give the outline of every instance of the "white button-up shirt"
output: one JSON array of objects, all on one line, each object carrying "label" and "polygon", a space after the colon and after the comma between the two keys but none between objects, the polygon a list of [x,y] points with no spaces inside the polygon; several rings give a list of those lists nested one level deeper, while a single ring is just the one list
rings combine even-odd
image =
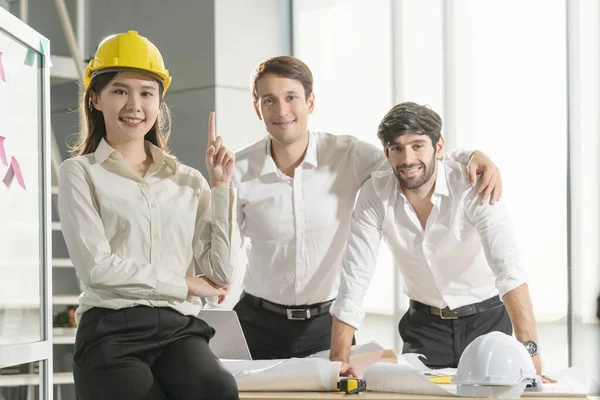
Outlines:
[{"label": "white button-up shirt", "polygon": [[83,312],[93,307],[103,307],[116,309],[138,305],[173,308],[185,315],[197,315],[201,307],[201,303],[189,297],[185,277],[194,275],[194,257],[204,274],[217,283],[229,283],[237,262],[240,245],[239,230],[235,215],[236,203],[234,188],[211,188],[199,171],[179,163],[151,143],[145,142],[154,160],[143,178],[131,171],[120,154],[103,139],[94,153],[72,158],[62,163],[59,172],[59,213],[65,242],[82,287],[77,316],[78,321]]},{"label": "white button-up shirt", "polygon": [[432,199],[433,206],[424,230],[413,208],[403,193],[397,179],[392,170],[376,172],[365,184],[358,198],[352,221],[352,226],[344,259],[339,293],[331,312],[347,324],[359,328],[363,320],[362,301],[374,271],[381,238],[385,239],[404,278],[404,289],[409,298],[436,307],[443,308],[447,306],[452,309],[465,305],[479,302],[499,294],[501,296],[525,282],[526,278],[512,224],[505,204],[501,202],[494,205],[480,204],[480,198],[476,194],[477,187],[471,188],[465,166],[451,161],[438,161],[438,170]]},{"label": "white button-up shirt", "polygon": [[[354,137],[311,132],[307,149],[303,161],[294,171],[294,178],[290,178],[279,171],[271,155],[271,144],[269,136],[236,153],[236,165],[233,182],[238,191],[238,214],[242,235],[248,243],[246,250],[248,263],[243,282],[243,290],[252,295],[283,305],[302,305],[315,304],[333,299],[337,295],[341,265],[341,257],[346,246],[352,212],[358,191],[373,171],[390,168],[381,149],[361,141]],[[462,151],[453,155],[468,164],[470,152]]]}]

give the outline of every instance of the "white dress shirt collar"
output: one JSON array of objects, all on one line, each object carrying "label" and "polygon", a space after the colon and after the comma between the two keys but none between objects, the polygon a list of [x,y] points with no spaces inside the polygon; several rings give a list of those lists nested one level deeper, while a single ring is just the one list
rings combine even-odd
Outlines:
[{"label": "white dress shirt collar", "polygon": [[[177,162],[175,158],[148,141],[145,141],[146,150],[148,149],[153,159],[153,164],[160,166],[165,163],[172,171],[174,173],[177,167]],[[121,160],[122,157],[118,151],[111,147],[103,136],[94,154],[94,156],[96,163],[102,163],[110,157],[114,157],[116,154]]]},{"label": "white dress shirt collar", "polygon": [[449,190],[448,175],[446,172],[446,168],[444,163],[436,160],[437,166],[437,174],[434,191],[434,194],[446,196],[449,196],[450,194]]},{"label": "white dress shirt collar", "polygon": [[[307,149],[303,160],[301,164],[309,164],[315,167],[318,167],[318,163],[317,140],[313,133],[308,132],[308,137],[309,139]],[[273,173],[277,173],[278,169],[272,156],[271,144],[272,140],[270,135],[266,137],[265,146],[265,153],[266,155],[262,170],[261,171],[261,175],[267,175]]]}]

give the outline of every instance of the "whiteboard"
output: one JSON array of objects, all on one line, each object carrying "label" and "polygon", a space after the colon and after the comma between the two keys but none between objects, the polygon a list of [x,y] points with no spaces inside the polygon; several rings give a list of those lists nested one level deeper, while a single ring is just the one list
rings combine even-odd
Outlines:
[{"label": "whiteboard", "polygon": [[41,320],[44,258],[44,211],[43,168],[44,163],[43,142],[43,129],[44,73],[41,50],[28,47],[0,28],[0,228],[0,344],[29,342],[41,339]]}]

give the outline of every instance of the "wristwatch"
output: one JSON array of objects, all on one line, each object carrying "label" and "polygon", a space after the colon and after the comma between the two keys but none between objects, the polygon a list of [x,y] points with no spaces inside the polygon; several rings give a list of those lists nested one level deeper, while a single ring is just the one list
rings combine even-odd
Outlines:
[{"label": "wristwatch", "polygon": [[531,340],[530,340],[523,342],[523,344],[530,356],[533,357],[539,355],[539,350],[538,346],[536,342]]}]

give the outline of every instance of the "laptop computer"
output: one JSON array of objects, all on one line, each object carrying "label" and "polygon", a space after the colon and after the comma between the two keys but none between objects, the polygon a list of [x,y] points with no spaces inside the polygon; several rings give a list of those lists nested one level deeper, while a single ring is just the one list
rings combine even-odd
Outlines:
[{"label": "laptop computer", "polygon": [[197,317],[203,320],[215,329],[215,336],[209,341],[209,346],[213,353],[220,359],[243,360],[252,360],[237,314],[234,310],[220,309],[202,309]]}]

